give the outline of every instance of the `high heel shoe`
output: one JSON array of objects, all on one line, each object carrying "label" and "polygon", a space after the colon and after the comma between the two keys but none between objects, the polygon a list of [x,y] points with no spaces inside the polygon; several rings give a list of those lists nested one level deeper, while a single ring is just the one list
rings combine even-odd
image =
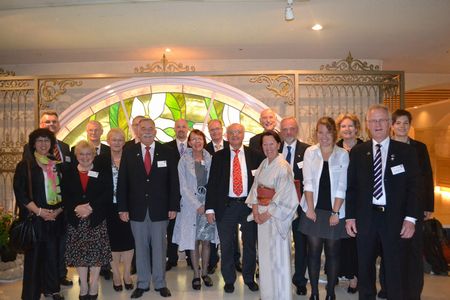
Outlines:
[{"label": "high heel shoe", "polygon": [[113,289],[117,292],[119,292],[123,290],[123,288],[122,284],[118,285],[115,285],[113,282]]},{"label": "high heel shoe", "polygon": [[90,300],[90,298],[89,294],[85,294],[87,295],[79,295],[79,300]]},{"label": "high heel shoe", "polygon": [[358,288],[356,287],[353,288],[353,287],[348,286],[347,293],[351,294],[355,294],[357,292]]},{"label": "high heel shoe", "polygon": [[131,283],[126,283],[125,279],[123,279],[124,285],[126,290],[132,290],[134,287],[132,280]]},{"label": "high heel shoe", "polygon": [[192,288],[195,290],[200,290],[201,288],[201,282],[200,278],[194,278],[192,281]]},{"label": "high heel shoe", "polygon": [[98,294],[94,294],[96,295],[89,295],[89,298],[87,299],[92,300],[97,300],[98,296]]}]

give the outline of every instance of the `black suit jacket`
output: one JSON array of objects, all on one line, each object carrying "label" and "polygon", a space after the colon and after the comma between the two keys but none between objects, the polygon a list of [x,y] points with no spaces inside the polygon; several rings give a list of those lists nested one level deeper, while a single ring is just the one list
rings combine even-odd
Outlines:
[{"label": "black suit jacket", "polygon": [[128,147],[133,145],[137,143],[136,142],[135,139],[134,139],[127,141],[124,145],[123,149],[128,148]]},{"label": "black suit jacket", "polygon": [[89,176],[86,192],[83,191],[79,174],[77,167],[77,164],[71,164],[64,170],[63,174],[62,185],[63,197],[65,205],[65,210],[68,222],[73,226],[77,226],[79,222],[79,218],[76,216],[74,211],[75,207],[81,204],[89,203],[93,210],[90,216],[90,226],[94,227],[101,223],[106,217],[107,212],[110,210],[111,200],[113,188],[110,178],[111,171],[104,168],[104,164],[99,162],[98,160],[94,160],[93,172],[97,172],[97,176]]},{"label": "black suit jacket", "polygon": [[[215,153],[212,159],[206,197],[205,209],[214,209],[216,220],[220,221],[223,215],[228,199],[230,179],[230,168],[231,158],[230,147],[225,148]],[[254,178],[252,174],[252,170],[256,170],[264,158],[260,153],[248,147],[244,146],[244,151],[247,169],[247,177],[248,191],[252,186]]]},{"label": "black suit jacket", "polygon": [[180,194],[176,155],[172,148],[155,141],[155,150],[152,159],[152,165],[150,174],[146,175],[141,148],[141,143],[138,143],[123,150],[119,172],[117,195],[118,205],[119,212],[129,212],[130,219],[134,221],[144,221],[147,210],[152,221],[159,221],[168,220],[168,211],[179,211],[180,205]]},{"label": "black suit jacket", "polygon": [[[413,147],[390,139],[384,175],[384,186],[386,195],[386,218],[388,225],[390,237],[395,239],[399,238],[399,235],[405,216],[419,218],[418,191],[419,193],[419,168],[417,159],[417,155]],[[373,169],[373,158],[372,141],[368,141],[353,147],[350,153],[350,161],[348,169],[348,184],[346,198],[346,219],[356,219],[358,233],[366,233],[372,225],[372,215],[374,212],[372,208],[373,188],[373,182],[374,178]],[[394,175],[391,168],[397,166],[402,165],[405,171],[401,173]]]},{"label": "black suit jacket", "polygon": [[427,148],[425,144],[416,140],[410,139],[410,145],[414,147],[417,153],[421,179],[421,185],[422,189],[421,193],[420,206],[421,211],[425,211],[434,212],[434,186],[433,175],[429,156]]},{"label": "black suit jacket", "polygon": [[249,143],[249,147],[263,154],[263,149],[262,151],[261,143],[262,133],[256,135],[251,138],[250,139]]},{"label": "black suit jacket", "polygon": [[[205,148],[211,155],[214,155],[215,152],[214,147],[212,141],[208,143]],[[223,141],[223,148],[229,148],[229,142],[224,140]]]}]

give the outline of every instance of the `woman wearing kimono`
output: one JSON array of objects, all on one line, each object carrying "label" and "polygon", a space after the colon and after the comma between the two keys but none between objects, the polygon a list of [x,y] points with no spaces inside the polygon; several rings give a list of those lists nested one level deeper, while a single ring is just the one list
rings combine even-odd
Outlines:
[{"label": "woman wearing kimono", "polygon": [[246,202],[252,209],[252,213],[249,217],[249,221],[254,219],[258,226],[258,254],[260,274],[260,283],[261,299],[292,299],[291,279],[290,230],[291,224],[298,205],[298,198],[294,183],[292,168],[282,155],[278,151],[282,141],[275,131],[267,131],[262,134],[261,145],[266,158],[257,169],[254,182]]}]

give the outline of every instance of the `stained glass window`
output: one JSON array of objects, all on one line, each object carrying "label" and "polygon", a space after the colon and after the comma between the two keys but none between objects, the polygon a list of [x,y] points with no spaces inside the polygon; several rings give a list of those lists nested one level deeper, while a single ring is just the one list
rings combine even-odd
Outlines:
[{"label": "stained glass window", "polygon": [[244,112],[244,108],[238,109],[233,105],[236,100],[227,103],[224,101],[214,100],[211,106],[211,98],[194,94],[178,92],[159,92],[135,96],[123,100],[123,104],[119,102],[114,103],[99,110],[94,114],[83,120],[65,136],[64,141],[72,146],[82,139],[86,139],[86,123],[90,120],[97,120],[103,125],[104,131],[101,140],[106,141],[106,135],[110,129],[118,127],[124,130],[128,139],[133,138],[131,128],[128,127],[127,117],[132,121],[135,116],[142,115],[152,118],[155,122],[157,129],[157,135],[156,139],[162,142],[167,142],[173,140],[175,136],[174,126],[175,120],[182,118],[187,120],[190,128],[196,128],[204,131],[209,141],[209,136],[207,128],[207,122],[211,119],[218,119],[222,121],[224,128],[233,123],[241,123],[245,128],[244,144],[248,144],[249,139],[254,135],[262,131],[262,128],[255,116],[256,114],[250,115]]}]

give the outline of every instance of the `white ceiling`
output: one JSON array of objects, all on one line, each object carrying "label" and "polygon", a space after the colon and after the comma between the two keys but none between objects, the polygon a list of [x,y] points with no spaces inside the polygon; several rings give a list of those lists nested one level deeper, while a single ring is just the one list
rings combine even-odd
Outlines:
[{"label": "white ceiling", "polygon": [[[8,64],[99,61],[159,60],[165,48],[169,47],[173,50],[170,56],[172,60],[193,59],[327,59],[344,58],[350,50],[355,58],[381,59],[385,70],[403,70],[410,72],[450,73],[450,0],[294,0],[295,20],[288,22],[284,20],[285,0],[207,0],[201,1],[165,0],[0,0],[0,66]],[[316,21],[325,27],[321,32],[314,32],[310,28]]]}]

